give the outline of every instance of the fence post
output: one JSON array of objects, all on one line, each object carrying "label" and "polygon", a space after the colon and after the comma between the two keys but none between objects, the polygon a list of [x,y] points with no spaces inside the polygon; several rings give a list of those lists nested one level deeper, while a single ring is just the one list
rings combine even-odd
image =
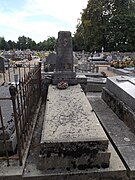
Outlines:
[{"label": "fence post", "polygon": [[19,165],[22,166],[22,158],[21,145],[20,136],[18,122],[17,114],[16,110],[17,112],[16,103],[16,96],[17,90],[12,84],[9,88],[10,93],[13,107],[14,119],[16,131],[17,143],[18,149],[19,161]]}]

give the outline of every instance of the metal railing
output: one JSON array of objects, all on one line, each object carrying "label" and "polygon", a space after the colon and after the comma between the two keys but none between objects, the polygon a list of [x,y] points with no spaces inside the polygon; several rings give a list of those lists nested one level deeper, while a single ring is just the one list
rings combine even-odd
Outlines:
[{"label": "metal railing", "polygon": [[[2,139],[0,140],[2,145],[4,149],[4,153],[0,154],[0,160],[7,160],[7,166],[11,165],[10,164],[10,159],[15,159],[19,160],[19,165],[22,165],[22,161],[24,153],[28,143],[32,128],[33,122],[33,116],[37,107],[38,102],[40,98],[41,92],[41,64],[37,64],[39,65],[34,65],[31,69],[29,66],[29,69],[19,81],[19,83],[15,83],[15,85],[10,85],[9,87],[10,97],[0,97],[0,122],[1,126],[0,130]],[[13,122],[14,120],[14,126],[15,128],[13,133],[15,134],[16,143],[15,152],[11,154],[10,149],[9,151],[10,142],[9,137],[7,138],[6,126],[4,122],[5,120],[3,116],[3,112],[4,110],[1,104],[1,101],[10,101],[12,105],[11,107]]]}]

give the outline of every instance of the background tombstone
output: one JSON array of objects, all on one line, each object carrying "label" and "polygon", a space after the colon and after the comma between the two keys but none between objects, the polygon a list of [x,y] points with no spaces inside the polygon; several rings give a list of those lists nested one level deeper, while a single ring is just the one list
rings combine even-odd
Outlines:
[{"label": "background tombstone", "polygon": [[5,59],[4,58],[0,56],[0,73],[4,73],[5,71]]},{"label": "background tombstone", "polygon": [[51,53],[51,55],[50,53],[46,59],[46,64],[49,65],[48,71],[54,71],[56,67],[56,65],[57,55],[55,53]]}]

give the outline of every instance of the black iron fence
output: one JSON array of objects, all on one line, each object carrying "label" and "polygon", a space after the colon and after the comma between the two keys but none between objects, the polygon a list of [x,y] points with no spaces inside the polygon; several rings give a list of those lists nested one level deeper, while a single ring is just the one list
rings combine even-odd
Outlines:
[{"label": "black iron fence", "polygon": [[[8,87],[9,89],[9,97],[0,97],[0,160],[7,160],[7,164],[9,167],[10,163],[10,159],[15,159],[19,160],[19,164],[22,165],[22,161],[25,150],[31,134],[31,132],[33,125],[33,116],[37,107],[40,98],[41,90],[41,64],[38,64],[28,68],[26,73],[25,71],[22,77],[21,70],[23,69],[19,68],[19,74],[21,78],[19,78],[19,82],[15,81],[15,84]],[[3,112],[5,111],[3,105],[6,103],[11,105],[8,106],[10,110],[6,109],[7,112]],[[9,113],[12,115],[8,117],[10,119],[6,119],[7,117],[5,113]],[[24,68],[23,71],[25,70]]]}]

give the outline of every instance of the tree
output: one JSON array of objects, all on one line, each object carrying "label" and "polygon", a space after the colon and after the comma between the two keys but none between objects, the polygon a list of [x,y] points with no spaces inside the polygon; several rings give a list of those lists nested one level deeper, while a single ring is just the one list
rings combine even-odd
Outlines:
[{"label": "tree", "polygon": [[[82,45],[85,50],[90,51],[96,50],[101,52],[101,48],[104,47],[104,49],[110,51],[110,50],[133,51],[135,46],[134,33],[133,33],[135,29],[135,1],[133,0],[89,0],[86,9],[83,10],[81,18],[81,23],[79,27],[78,26],[74,37],[74,42],[75,48],[77,47],[77,48],[82,49]],[[78,48],[77,46],[76,45],[78,41],[78,37],[81,39],[79,40],[83,42],[82,44],[80,43]]]},{"label": "tree", "polygon": [[16,43],[13,41],[10,40],[7,42],[9,46],[9,49],[13,49],[11,50],[16,49]]},{"label": "tree", "polygon": [[8,41],[5,41],[4,37],[0,37],[0,49],[3,50],[9,50],[9,48],[10,48],[8,43],[6,42]]},{"label": "tree", "polygon": [[56,38],[54,37],[49,37],[46,42],[46,49],[52,51],[55,49],[56,43]]},{"label": "tree", "polygon": [[135,33],[134,35],[135,29],[135,5],[134,1],[128,0],[118,0],[113,2],[113,12],[109,22],[108,21],[107,33],[108,31],[107,38],[107,45],[108,49],[114,50],[117,51],[134,51],[135,49]]},{"label": "tree", "polygon": [[27,50],[25,49],[36,50],[48,50],[52,51],[54,50],[56,45],[56,41],[55,37],[50,37],[46,40],[45,40],[42,42],[40,42],[36,44],[36,42],[30,38],[29,37],[25,37],[23,34],[23,36],[19,36],[18,39],[17,43],[13,41],[9,40],[8,42],[6,41],[5,41],[4,37],[0,37],[0,50],[5,50],[16,49]]}]

